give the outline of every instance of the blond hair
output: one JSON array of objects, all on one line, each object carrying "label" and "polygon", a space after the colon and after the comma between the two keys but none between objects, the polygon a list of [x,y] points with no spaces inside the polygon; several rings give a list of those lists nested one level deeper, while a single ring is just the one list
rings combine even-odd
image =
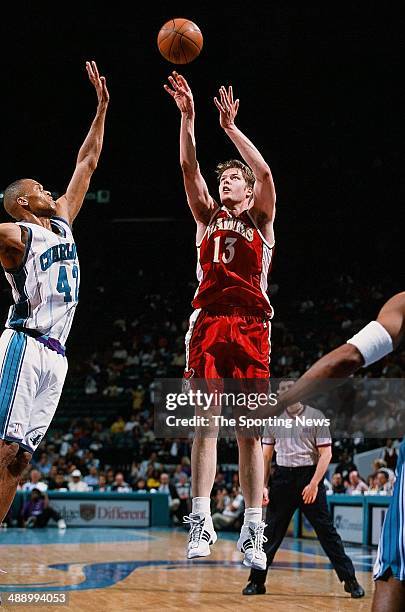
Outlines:
[{"label": "blond hair", "polygon": [[255,181],[255,177],[251,168],[239,160],[227,160],[229,161],[222,162],[217,165],[216,172],[219,182],[223,173],[223,172],[229,169],[234,168],[240,169],[244,179],[248,187],[253,188]]}]

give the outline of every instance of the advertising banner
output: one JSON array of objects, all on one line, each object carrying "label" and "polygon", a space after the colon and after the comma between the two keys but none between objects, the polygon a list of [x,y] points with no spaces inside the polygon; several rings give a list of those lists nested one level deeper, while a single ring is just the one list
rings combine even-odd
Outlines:
[{"label": "advertising banner", "polygon": [[363,519],[363,506],[340,505],[336,504],[333,508],[333,522],[343,541],[355,543],[362,543]]},{"label": "advertising banner", "polygon": [[51,501],[53,507],[62,515],[68,526],[95,526],[100,527],[104,526],[131,527],[150,527],[150,502],[147,500],[125,500],[113,499],[109,500],[93,499],[71,499],[65,498],[61,499],[53,498]]}]

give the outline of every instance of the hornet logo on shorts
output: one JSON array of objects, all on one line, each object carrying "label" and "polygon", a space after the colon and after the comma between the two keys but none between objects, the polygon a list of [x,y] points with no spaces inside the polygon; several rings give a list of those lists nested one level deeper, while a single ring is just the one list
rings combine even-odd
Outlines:
[{"label": "hornet logo on shorts", "polygon": [[35,447],[38,445],[42,438],[44,434],[42,433],[36,433],[35,435],[31,435],[29,439],[30,442],[33,447]]}]

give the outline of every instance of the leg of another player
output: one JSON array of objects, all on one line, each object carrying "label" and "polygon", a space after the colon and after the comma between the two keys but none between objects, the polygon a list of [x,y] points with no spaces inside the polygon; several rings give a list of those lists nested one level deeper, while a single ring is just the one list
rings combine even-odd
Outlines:
[{"label": "leg of another player", "polygon": [[375,589],[373,599],[371,612],[403,612],[405,609],[405,581],[400,581],[391,576],[386,580],[379,579],[375,583]]},{"label": "leg of another player", "polygon": [[2,522],[8,511],[15,496],[18,483],[23,472],[28,465],[31,458],[31,454],[20,449],[18,443],[10,443],[0,439],[0,522]]},{"label": "leg of another player", "polygon": [[264,470],[263,457],[260,437],[250,437],[238,434],[239,458],[239,477],[245,504],[244,522],[238,542],[238,550],[245,553],[243,564],[263,571],[266,567],[266,555],[263,549],[264,528],[265,524],[262,520],[262,505]]}]

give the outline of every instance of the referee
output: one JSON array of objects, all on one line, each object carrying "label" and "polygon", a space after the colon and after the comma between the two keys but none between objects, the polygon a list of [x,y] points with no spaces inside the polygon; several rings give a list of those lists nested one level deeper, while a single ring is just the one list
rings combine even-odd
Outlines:
[{"label": "referee", "polygon": [[[243,595],[257,595],[266,593],[265,584],[268,570],[287,531],[291,519],[296,509],[300,508],[313,527],[324,550],[331,562],[346,592],[350,593],[352,598],[364,597],[364,591],[357,581],[352,562],[345,552],[342,541],[333,524],[328,510],[323,479],[331,459],[331,440],[329,428],[325,426],[313,425],[309,423],[304,425],[296,424],[295,416],[307,419],[319,419],[324,417],[321,412],[308,406],[297,403],[285,410],[279,419],[290,419],[293,426],[290,437],[286,437],[287,429],[278,427],[266,427],[263,438],[264,472],[264,501],[267,505],[265,534],[268,540],[264,545],[264,550],[267,556],[267,570],[252,569],[247,586],[243,590]],[[267,490],[270,473],[270,468],[274,450],[277,452],[275,470]],[[278,392],[285,392],[295,381],[281,381]]]}]

